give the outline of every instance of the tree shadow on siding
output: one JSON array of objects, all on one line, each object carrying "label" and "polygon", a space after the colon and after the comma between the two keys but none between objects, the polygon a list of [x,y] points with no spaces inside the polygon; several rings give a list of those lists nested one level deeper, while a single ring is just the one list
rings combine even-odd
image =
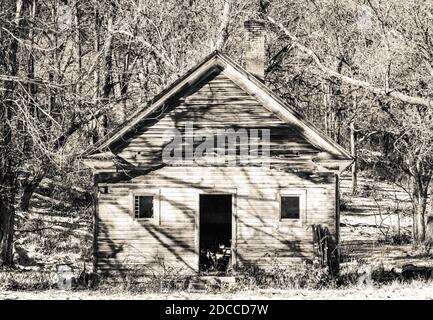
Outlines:
[{"label": "tree shadow on siding", "polygon": [[[262,215],[251,205],[250,216],[260,221],[260,225],[254,225],[238,217],[238,225],[243,225],[252,230],[258,234],[264,235],[268,238],[278,241],[281,245],[297,255],[302,255],[302,249],[298,246],[292,244],[300,243],[301,240],[296,238],[291,242],[282,238],[286,235],[279,235],[277,230],[273,233],[265,231],[263,227],[271,227],[272,225],[265,221]],[[223,187],[210,187],[205,185],[201,182],[197,183],[193,183],[162,174],[158,172],[153,172],[153,175],[168,182],[172,185],[184,188],[186,184],[190,188],[194,189],[199,192],[206,192],[208,191],[225,193],[228,186],[235,187],[237,182],[234,176],[224,176],[227,181],[227,185]],[[178,239],[167,232],[164,232],[163,226],[157,228],[151,225],[142,225],[156,240],[182,261],[182,258],[171,245],[164,242],[160,235],[170,238],[175,244]],[[167,198],[161,199],[168,202],[172,206],[180,209],[183,213],[187,212],[186,216],[189,222],[195,222],[195,212],[198,208],[189,207],[183,202]],[[249,201],[275,201],[266,198],[266,194],[262,192],[260,188],[255,188],[254,195],[237,195],[238,201],[242,199]],[[177,246],[188,248],[190,245],[178,241]],[[250,185],[253,185],[245,169],[240,169],[248,179]],[[290,237],[295,237],[291,232]],[[125,208],[118,210],[130,210]],[[193,248],[189,250],[193,253]]]},{"label": "tree shadow on siding", "polygon": [[[98,258],[106,259],[102,262],[107,268],[122,272],[122,267],[131,259],[127,256],[139,256],[151,264],[156,262],[160,257],[157,249],[155,254],[147,254],[126,240],[120,241],[113,241],[109,233],[109,224],[100,219],[98,221],[98,239],[102,235],[104,239],[104,244],[108,246],[108,253],[104,255],[98,254]],[[144,229],[148,234],[153,239],[169,252],[175,259],[190,270],[194,270],[194,266],[190,265],[183,255],[184,252],[180,252],[179,248],[189,253],[195,253],[194,246],[174,236],[162,226],[156,225],[150,221],[142,222],[134,221],[130,208],[124,206],[116,202],[114,210],[121,212],[135,223],[134,231]],[[144,271],[148,270],[146,263],[142,263]],[[150,239],[147,235],[143,234],[143,240]],[[121,259],[117,256],[120,254],[127,254]],[[131,247],[134,251],[127,249]],[[113,220],[113,224],[117,223]],[[101,240],[97,243],[101,244]],[[162,258],[169,258],[163,256]]]}]

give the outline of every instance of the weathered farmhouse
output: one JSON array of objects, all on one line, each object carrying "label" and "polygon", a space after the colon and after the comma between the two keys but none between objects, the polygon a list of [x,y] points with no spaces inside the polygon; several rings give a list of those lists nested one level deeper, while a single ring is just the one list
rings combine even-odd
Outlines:
[{"label": "weathered farmhouse", "polygon": [[[352,163],[352,159],[346,151],[322,133],[284,101],[271,92],[263,83],[264,67],[264,42],[263,27],[259,22],[249,21],[246,25],[249,45],[245,56],[245,69],[220,52],[215,51],[129,118],[126,122],[90,148],[85,154],[86,163],[93,168],[97,200],[95,218],[95,260],[98,271],[112,271],[137,267],[145,270],[158,267],[163,264],[181,268],[184,273],[192,273],[250,265],[266,268],[276,259],[281,263],[289,266],[314,257],[315,251],[321,252],[321,246],[315,246],[315,239],[326,240],[328,255],[335,256],[339,233],[338,186],[338,174]],[[216,137],[210,143],[208,137]]]}]

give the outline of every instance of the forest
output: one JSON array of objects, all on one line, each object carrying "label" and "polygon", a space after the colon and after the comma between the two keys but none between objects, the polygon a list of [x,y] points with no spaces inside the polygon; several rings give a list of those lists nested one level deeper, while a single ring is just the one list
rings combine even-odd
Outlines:
[{"label": "forest", "polygon": [[74,218],[83,215],[86,222],[91,220],[93,184],[91,171],[82,163],[82,154],[91,145],[121,124],[166,87],[215,50],[220,50],[241,65],[245,61],[243,21],[254,18],[266,24],[265,84],[325,133],[351,153],[355,163],[346,171],[348,197],[359,197],[363,191],[359,182],[364,179],[386,183],[407,196],[408,204],[405,214],[410,218],[409,243],[427,246],[433,241],[433,144],[433,3],[429,0],[256,0],[165,0],[0,0],[0,265],[7,269],[15,264],[16,242],[29,235],[22,227],[36,199],[52,199],[59,206],[70,204],[76,208]]}]

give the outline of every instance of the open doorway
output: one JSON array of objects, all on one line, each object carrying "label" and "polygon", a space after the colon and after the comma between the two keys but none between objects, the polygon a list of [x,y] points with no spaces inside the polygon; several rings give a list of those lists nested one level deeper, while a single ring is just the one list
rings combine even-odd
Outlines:
[{"label": "open doorway", "polygon": [[232,194],[202,194],[200,197],[200,243],[199,269],[203,272],[216,273],[227,271],[230,265],[231,255],[232,229]]}]

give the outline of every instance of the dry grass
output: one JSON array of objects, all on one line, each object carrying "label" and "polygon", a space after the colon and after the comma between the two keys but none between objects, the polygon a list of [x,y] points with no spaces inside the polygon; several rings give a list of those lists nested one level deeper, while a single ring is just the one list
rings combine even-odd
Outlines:
[{"label": "dry grass", "polygon": [[270,289],[244,290],[232,292],[222,292],[212,293],[179,291],[164,293],[144,293],[132,292],[116,288],[107,290],[92,290],[70,291],[49,290],[39,291],[0,291],[0,299],[48,299],[69,300],[86,299],[113,300],[125,299],[129,300],[170,299],[185,299],[189,300],[212,299],[235,299],[244,300],[267,299],[291,299],[295,300],[304,299],[337,300],[348,299],[403,299],[407,300],[414,299],[433,299],[433,282],[417,281],[413,281],[409,283],[394,282],[386,285],[355,285],[347,288],[314,290],[308,289]]}]

